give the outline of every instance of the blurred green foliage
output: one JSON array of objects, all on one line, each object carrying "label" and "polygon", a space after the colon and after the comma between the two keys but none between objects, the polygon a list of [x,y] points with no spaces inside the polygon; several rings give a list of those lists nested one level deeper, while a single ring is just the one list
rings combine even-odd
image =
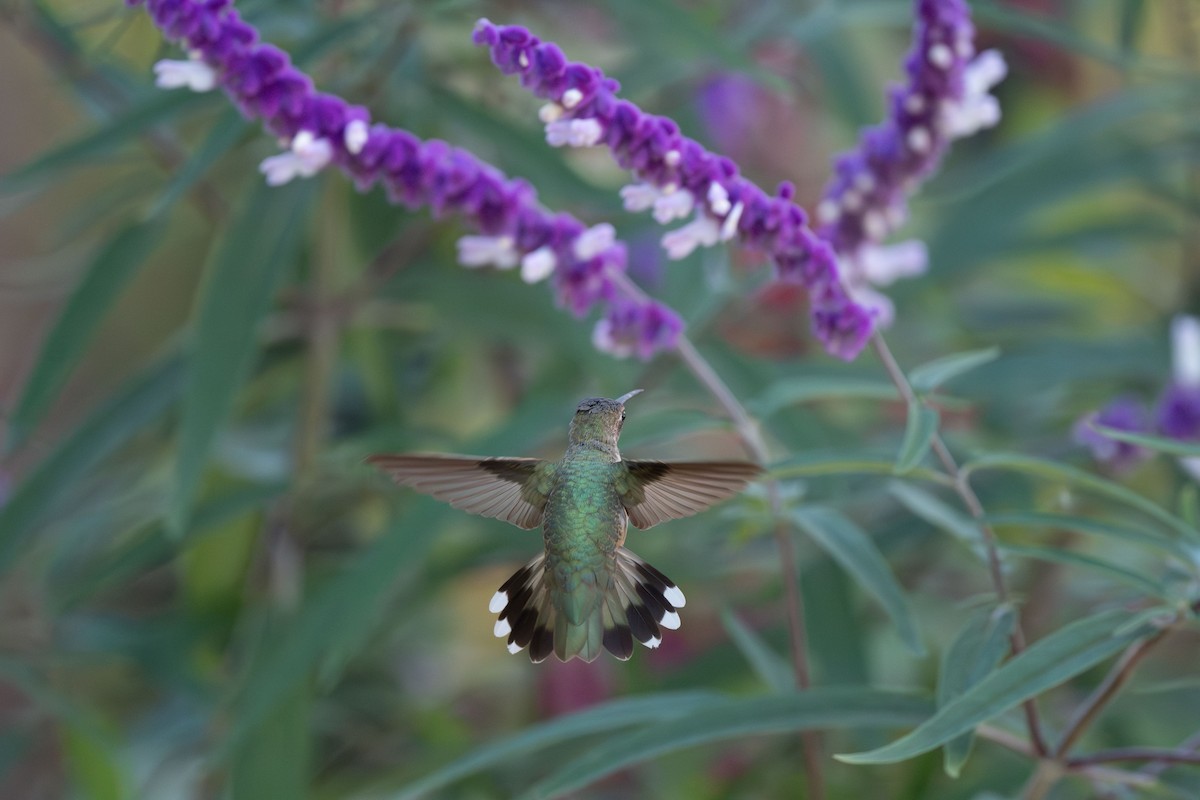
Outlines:
[{"label": "blurred green foliage", "polygon": [[[1017,702],[1038,694],[1047,730],[1059,731],[1125,645],[1143,641],[1197,589],[1197,489],[1167,456],[1126,477],[1101,477],[1069,437],[1072,421],[1120,391],[1151,397],[1169,377],[1167,320],[1200,307],[1200,8],[1191,0],[993,0],[973,4],[984,42],[1008,54],[1001,128],[962,142],[916,203],[908,232],[930,244],[930,275],[893,286],[899,319],[887,339],[935,410],[904,406],[871,356],[835,364],[794,332],[801,305],[757,319],[766,269],[720,251],[644,268],[638,279],[688,318],[691,338],[761,423],[792,510],[815,689],[792,690],[784,581],[762,493],[633,538],[637,551],[681,582],[690,600],[682,630],[630,661],[531,665],[493,640],[487,598],[539,546],[538,535],[465,515],[390,486],[360,463],[371,451],[412,450],[556,456],[577,399],[647,388],[631,405],[625,452],[659,458],[744,455],[717,405],[674,358],[619,362],[591,349],[590,324],[555,309],[547,289],[454,264],[458,224],[390,206],[379,191],[359,195],[336,173],[268,191],[255,166],[276,147],[218,96],[155,90],[149,65],[172,54],[142,12],[112,0],[11,0],[0,9],[5,108],[30,124],[4,128],[0,321],[4,449],[0,480],[0,796],[26,798],[141,798],[610,797],[718,798],[806,796],[797,732],[821,729],[829,797],[962,798],[1017,795],[1034,765],[994,739],[1025,736]],[[630,242],[659,235],[649,222],[620,211],[621,175],[602,154],[547,149],[530,99],[469,43],[476,18],[524,24],[621,79],[626,95],[706,142],[696,92],[715,73],[743,72],[769,91],[773,145],[737,155],[748,174],[767,184],[791,179],[810,208],[836,154],[883,111],[884,86],[898,78],[911,10],[898,0],[551,3],[248,0],[237,7],[327,90],[371,107],[375,118],[463,146],[535,185],[547,206],[613,225]],[[1085,751],[1137,745],[1171,748],[1200,728],[1199,647],[1191,620],[1157,649],[1081,742]],[[1003,545],[1008,579],[1032,648],[1007,662],[996,651],[1012,623],[1010,607],[993,608],[979,531],[928,453],[936,429],[962,458]],[[1102,781],[1087,773],[1054,784],[1054,797],[1200,796],[1196,768],[1171,767],[1158,780],[1126,763]],[[918,757],[886,766],[850,766],[828,756],[878,748],[916,728],[892,753]]]}]

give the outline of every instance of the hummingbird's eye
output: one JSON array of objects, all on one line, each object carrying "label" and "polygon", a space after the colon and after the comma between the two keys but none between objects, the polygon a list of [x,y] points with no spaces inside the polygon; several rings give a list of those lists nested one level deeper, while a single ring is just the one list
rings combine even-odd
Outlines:
[{"label": "hummingbird's eye", "polygon": [[622,422],[626,419],[626,412],[622,411],[620,418]]}]

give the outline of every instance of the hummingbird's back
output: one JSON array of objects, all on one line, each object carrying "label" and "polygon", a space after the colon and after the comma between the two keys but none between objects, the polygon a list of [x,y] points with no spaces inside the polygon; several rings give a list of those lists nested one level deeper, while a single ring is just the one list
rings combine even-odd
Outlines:
[{"label": "hummingbird's back", "polygon": [[627,518],[615,486],[613,461],[568,455],[560,464],[554,488],[548,497],[543,519],[543,532],[545,552],[545,582],[548,598],[556,610],[555,649],[561,659],[576,655],[588,661],[598,656],[603,644],[605,597],[612,589],[617,549],[624,540]]},{"label": "hummingbird's back", "polygon": [[653,649],[662,642],[660,626],[676,630],[681,623],[676,609],[683,607],[686,598],[670,579],[623,547],[628,520],[616,483],[622,466],[600,453],[569,452],[558,465],[552,490],[548,494],[543,517],[544,552],[512,576],[497,593],[490,609],[503,612],[494,629],[497,636],[508,636],[510,651],[517,652],[528,644],[532,661],[540,661],[553,652],[563,661],[577,657],[591,662],[605,649],[622,660],[631,657],[634,639]]}]

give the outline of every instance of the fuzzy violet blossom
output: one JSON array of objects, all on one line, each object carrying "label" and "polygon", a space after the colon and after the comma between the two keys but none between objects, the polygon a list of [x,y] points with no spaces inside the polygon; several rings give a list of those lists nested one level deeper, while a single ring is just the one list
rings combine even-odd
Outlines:
[{"label": "fuzzy violet blossom", "polygon": [[818,233],[835,247],[850,296],[879,313],[880,325],[888,325],[895,313],[890,300],[872,288],[924,273],[926,265],[924,244],[914,241],[882,245],[907,219],[907,196],[936,170],[951,141],[994,125],[1001,119],[998,101],[988,92],[1005,77],[1007,66],[999,52],[991,50],[975,54],[974,31],[965,0],[916,0],[913,46],[906,60],[907,83],[891,90],[888,117],[880,125],[864,130],[856,149],[837,157],[834,173],[817,208]]},{"label": "fuzzy violet blossom", "polygon": [[[230,0],[130,0],[130,5],[143,5],[165,37],[187,49],[188,61],[160,61],[154,66],[159,87],[207,91],[219,86],[247,117],[258,119],[283,144],[284,152],[266,159],[259,168],[272,187],[314,175],[333,165],[352,178],[362,192],[381,184],[391,200],[412,209],[428,206],[436,216],[457,214],[477,231],[458,242],[459,260],[468,267],[518,268],[525,282],[551,281],[559,304],[581,317],[597,305],[616,304],[599,324],[609,334],[595,337],[599,346],[619,356],[634,353],[643,358],[673,347],[684,324],[675,312],[648,298],[626,296],[618,279],[626,269],[626,249],[607,224],[589,227],[571,215],[550,212],[538,203],[535,190],[525,181],[507,178],[502,172],[466,151],[437,140],[423,141],[407,131],[372,122],[367,110],[314,89],[311,79],[292,65],[286,52],[260,41],[258,31],[241,19]],[[588,124],[562,127],[563,144],[584,144],[595,136]]]},{"label": "fuzzy violet blossom", "polygon": [[551,146],[607,146],[620,166],[632,172],[636,181],[621,191],[627,211],[650,211],[660,224],[688,220],[662,237],[662,245],[670,259],[683,259],[696,249],[734,240],[770,256],[779,278],[803,284],[810,298],[814,331],[829,353],[849,361],[861,351],[873,328],[873,314],[849,296],[842,282],[834,249],[807,226],[807,216],[793,201],[794,188],[786,183],[772,196],[741,175],[732,160],[714,154],[683,135],[672,120],[643,112],[636,104],[617,98],[618,83],[593,66],[569,61],[555,44],[545,43],[520,26],[497,26],[482,19],[475,28],[475,42],[489,48],[494,63],[506,74],[517,74],[523,86],[549,103],[538,112]]},{"label": "fuzzy violet blossom", "polygon": [[670,259],[684,258],[695,249],[735,239],[772,257],[778,278],[803,284],[811,298],[814,330],[830,353],[851,360],[861,350],[875,323],[889,324],[894,313],[890,301],[870,288],[924,272],[927,254],[919,241],[884,247],[879,244],[904,221],[906,194],[935,169],[950,141],[998,122],[999,104],[988,92],[1005,74],[1004,60],[993,50],[976,56],[969,13],[964,0],[916,0],[915,46],[907,62],[909,83],[893,93],[890,119],[865,133],[858,150],[839,158],[836,176],[818,209],[822,227],[815,233],[807,225],[806,214],[792,202],[793,188],[785,183],[773,197],[743,177],[731,160],[713,154],[682,134],[673,120],[645,113],[634,104],[617,98],[618,83],[589,65],[568,61],[557,45],[542,42],[521,26],[497,26],[483,19],[476,25],[475,42],[489,47],[494,62],[505,74],[517,74],[525,88],[550,102],[538,113],[551,146],[608,146],[620,166],[633,172],[637,181],[621,191],[627,211],[650,211],[659,224],[692,218],[663,237],[662,244]]},{"label": "fuzzy violet blossom", "polygon": [[[1152,415],[1140,403],[1129,398],[1120,398],[1099,412],[1085,416],[1075,425],[1075,440],[1089,447],[1097,460],[1119,470],[1131,466],[1150,455],[1144,448],[1112,439],[1093,426],[1097,425],[1128,432],[1153,434],[1183,442],[1200,442],[1200,318],[1180,315],[1173,320],[1171,330],[1173,368],[1171,381],[1161,395]],[[1200,481],[1200,457],[1179,458],[1180,466]]]},{"label": "fuzzy violet blossom", "polygon": [[1113,439],[1094,427],[1098,425],[1131,433],[1148,433],[1150,429],[1150,415],[1144,404],[1133,398],[1121,396],[1100,410],[1086,415],[1075,424],[1073,434],[1075,441],[1088,447],[1096,461],[1106,465],[1116,473],[1127,472],[1147,459],[1151,455],[1146,449],[1138,445]]}]

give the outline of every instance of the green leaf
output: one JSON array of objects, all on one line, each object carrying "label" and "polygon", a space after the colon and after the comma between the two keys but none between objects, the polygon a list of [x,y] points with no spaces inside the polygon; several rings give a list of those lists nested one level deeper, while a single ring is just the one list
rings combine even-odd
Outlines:
[{"label": "green leaf", "polygon": [[238,388],[250,370],[258,347],[257,329],[287,268],[294,263],[305,228],[306,213],[317,183],[302,180],[277,189],[261,184],[247,198],[209,265],[197,314],[195,337],[182,413],[175,479],[168,507],[168,527],[177,537],[183,534],[197,486],[218,430],[231,409]]},{"label": "green leaf", "polygon": [[991,469],[1005,469],[1059,481],[1086,489],[1125,504],[1142,512],[1194,542],[1200,542],[1200,533],[1181,519],[1142,496],[1121,485],[1069,466],[1038,458],[1014,454],[992,454],[975,459],[961,467],[965,477],[976,471]]},{"label": "green leaf", "polygon": [[951,507],[938,498],[922,489],[895,480],[888,487],[888,491],[913,514],[959,539],[981,555],[985,555],[982,550],[984,541],[982,532],[978,524],[969,516]]},{"label": "green leaf", "polygon": [[494,766],[512,763],[525,756],[581,737],[645,723],[658,722],[697,712],[709,707],[727,702],[726,696],[705,692],[672,692],[617,700],[531,727],[515,735],[474,748],[467,755],[448,764],[402,789],[398,794],[388,795],[389,800],[414,800],[463,778]]},{"label": "green leaf", "polygon": [[844,569],[853,576],[862,588],[879,602],[895,624],[901,638],[915,656],[924,656],[925,650],[904,593],[874,541],[852,521],[834,509],[817,506],[808,506],[791,510],[790,516],[795,523],[810,536]]},{"label": "green leaf", "polygon": [[107,456],[130,439],[166,410],[177,398],[182,388],[183,368],[180,359],[171,358],[154,365],[127,383],[123,389],[97,409],[43,460],[16,489],[6,505],[0,508],[0,572],[6,570],[43,521],[66,496],[73,483],[88,473]]},{"label": "green leaf", "polygon": [[723,624],[738,648],[759,677],[771,690],[782,693],[795,688],[796,684],[792,669],[785,660],[772,650],[768,644],[742,621],[735,613],[728,609],[723,609],[721,616]]},{"label": "green leaf", "polygon": [[0,191],[11,192],[24,189],[34,183],[51,178],[64,169],[90,164],[157,124],[167,121],[191,109],[216,102],[214,97],[189,91],[169,92],[155,90],[148,93],[143,101],[98,129],[44,155],[0,180]]},{"label": "green leaf", "polygon": [[1082,554],[1056,548],[1000,543],[1000,550],[1020,556],[1069,565],[1078,566],[1103,575],[1111,579],[1125,584],[1142,593],[1152,597],[1167,599],[1171,596],[1166,587],[1147,577],[1105,560]]},{"label": "green leaf", "polygon": [[1128,54],[1136,53],[1136,42],[1145,22],[1145,0],[1122,0],[1117,11],[1117,34],[1116,39],[1123,53]]},{"label": "green leaf", "polygon": [[230,769],[230,800],[259,800],[263,798],[304,798],[309,796],[312,725],[312,700],[310,687],[304,683],[293,687],[284,701],[279,704],[237,751]]},{"label": "green leaf", "polygon": [[1113,428],[1095,423],[1089,423],[1090,427],[1107,437],[1119,441],[1141,446],[1147,449],[1164,454],[1188,457],[1200,457],[1200,443],[1183,441],[1145,434],[1141,434]]},{"label": "green leaf", "polygon": [[[864,474],[885,475],[895,475],[895,463],[888,455],[877,453],[854,453],[841,450],[835,452],[809,452],[771,465],[769,473],[771,477],[781,479],[803,477]],[[904,477],[946,484],[950,484],[950,478],[934,470],[918,466],[911,469]]]},{"label": "green leaf", "polygon": [[[61,613],[72,609],[100,591],[130,579],[137,573],[168,561],[179,552],[179,544],[171,540],[164,523],[158,521],[142,535],[90,560],[87,571],[80,574],[70,573],[69,580],[49,580],[49,605],[56,612]],[[252,510],[261,508],[287,490],[285,484],[255,484],[225,492],[208,500],[197,509],[189,529],[187,541],[205,536],[231,520]]]},{"label": "green leaf", "polygon": [[1200,528],[1200,488],[1194,483],[1189,482],[1181,488],[1178,501],[1180,517],[1193,527]]},{"label": "green leaf", "polygon": [[[314,679],[323,662],[335,656],[343,660],[357,647],[361,647],[385,610],[388,593],[406,564],[419,563],[432,535],[434,515],[442,510],[435,503],[418,504],[417,510],[400,518],[347,565],[304,601],[290,623],[261,648],[232,699],[231,708],[235,715],[230,729],[222,743],[221,752],[227,756],[236,752],[247,737],[286,700],[293,688]],[[332,679],[334,668],[324,667],[326,683]]]},{"label": "green leaf", "polygon": [[[943,707],[982,680],[998,666],[1009,650],[1011,634],[1016,622],[1015,610],[1011,606],[1003,605],[994,609],[980,610],[975,614],[943,654],[940,670],[936,697],[938,708]],[[970,753],[973,742],[973,734],[967,733],[947,742],[944,749],[944,769],[950,777],[957,778]]]},{"label": "green leaf", "polygon": [[894,386],[889,383],[872,379],[831,376],[818,376],[785,379],[771,383],[766,392],[750,405],[759,417],[768,417],[785,408],[804,402],[833,399],[859,399],[896,401],[900,399]]},{"label": "green leaf", "polygon": [[1128,68],[1139,63],[1136,55],[1113,48],[1107,44],[1081,35],[1075,27],[1055,22],[1037,14],[1022,13],[1019,9],[996,2],[981,1],[972,4],[972,12],[978,24],[985,24],[989,28],[1013,34],[1022,38],[1044,41],[1054,45],[1120,68]]},{"label": "green leaf", "polygon": [[760,735],[788,733],[818,729],[888,728],[905,724],[930,712],[930,702],[911,695],[857,687],[826,687],[782,695],[768,695],[714,703],[696,712],[646,727],[634,733],[623,732],[586,750],[585,754],[569,762],[533,788],[525,797],[542,800],[560,797],[614,772],[685,748]]},{"label": "green leaf", "polygon": [[82,790],[82,796],[92,800],[119,800],[131,796],[126,787],[112,735],[103,738],[94,736],[89,732],[76,729],[68,725],[63,730],[62,740],[65,759],[74,784]]},{"label": "green leaf", "polygon": [[1152,547],[1187,561],[1191,559],[1190,551],[1177,541],[1155,533],[1110,522],[1059,514],[1035,512],[1016,512],[986,516],[986,521],[993,526],[1011,526],[1023,528],[1047,528],[1072,531],[1086,535],[1093,535],[1120,540],[1142,547]]},{"label": "green leaf", "polygon": [[153,205],[149,213],[153,215],[167,210],[210,170],[215,163],[230,150],[250,129],[250,124],[239,112],[231,111],[221,117],[214,125],[208,137],[180,169],[176,170],[163,193]]},{"label": "green leaf", "polygon": [[71,294],[57,320],[47,336],[13,415],[6,450],[11,451],[20,445],[41,420],[87,345],[100,321],[161,238],[164,227],[162,219],[151,219],[124,228],[106,244],[88,267],[82,279]]},{"label": "green leaf", "polygon": [[993,347],[985,349],[958,353],[939,358],[914,368],[909,374],[909,381],[915,390],[922,393],[930,392],[956,377],[996,359],[1000,353],[999,348]]},{"label": "green leaf", "polygon": [[938,412],[918,401],[909,404],[905,432],[894,470],[900,474],[906,473],[918,464],[929,450],[933,439],[937,432],[939,417]]},{"label": "green leaf", "polygon": [[840,761],[855,764],[893,763],[914,757],[938,747],[1022,702],[1064,682],[1119,652],[1130,643],[1154,630],[1151,625],[1143,624],[1123,633],[1114,633],[1133,616],[1127,611],[1112,608],[1070,624],[1041,639],[963,694],[951,701],[910,733],[887,746],[868,752],[834,756]]}]

